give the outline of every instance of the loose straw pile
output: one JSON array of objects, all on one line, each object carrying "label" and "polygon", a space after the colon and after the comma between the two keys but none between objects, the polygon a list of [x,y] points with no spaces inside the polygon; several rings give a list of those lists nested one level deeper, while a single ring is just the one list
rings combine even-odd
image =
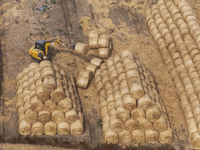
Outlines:
[{"label": "loose straw pile", "polygon": [[18,74],[17,79],[17,98],[16,107],[18,111],[19,119],[19,133],[22,135],[53,135],[57,134],[61,135],[74,134],[81,134],[84,132],[83,123],[83,116],[81,112],[80,104],[74,80],[72,76],[67,76],[62,68],[55,64],[53,65],[50,61],[44,60],[39,64],[32,63],[20,73]]},{"label": "loose straw pile", "polygon": [[[158,46],[164,62],[169,72],[173,79],[181,103],[182,109],[184,113],[187,124],[189,134],[189,138],[191,146],[198,149],[200,148],[200,128],[199,130],[200,122],[200,104],[199,100],[200,86],[200,47],[200,25],[196,15],[195,14],[192,9],[185,0],[158,0],[157,4],[153,5],[151,9],[146,11],[146,22],[149,29],[154,39]],[[160,135],[164,136],[168,133],[167,130]],[[163,141],[167,141],[168,137],[167,139],[159,138]]]},{"label": "loose straw pile", "polygon": [[132,52],[125,50],[119,55],[115,55],[114,57],[110,57],[106,62],[101,65],[100,69],[96,71],[95,76],[95,81],[94,81],[97,93],[100,95],[99,104],[100,102],[100,111],[103,123],[103,130],[105,141],[110,144],[110,143],[114,144],[127,145],[145,143],[155,143],[159,142],[164,143],[172,143],[172,131],[164,108],[158,93],[157,88],[152,75],[140,61],[134,56]]}]

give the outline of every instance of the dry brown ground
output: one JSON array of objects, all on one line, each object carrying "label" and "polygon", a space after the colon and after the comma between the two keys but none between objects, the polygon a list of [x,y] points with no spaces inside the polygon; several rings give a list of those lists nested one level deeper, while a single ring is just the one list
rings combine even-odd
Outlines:
[{"label": "dry brown ground", "polygon": [[[28,49],[33,45],[35,41],[41,38],[47,40],[57,37],[64,41],[67,45],[78,42],[87,42],[86,34],[88,30],[96,30],[110,34],[113,39],[114,49],[112,56],[126,49],[133,51],[146,65],[148,69],[152,72],[156,79],[160,93],[169,116],[174,133],[174,141],[171,145],[177,149],[189,149],[188,136],[186,124],[174,86],[170,76],[167,71],[161,59],[161,56],[145,25],[144,10],[152,5],[156,0],[71,0],[58,0],[55,5],[49,0],[48,4],[40,0],[3,0],[3,3],[0,2],[0,10],[3,16],[0,16],[1,56],[1,82],[2,80],[0,107],[0,138],[2,142],[6,141],[14,143],[32,143],[37,144],[42,142],[34,139],[21,137],[18,133],[17,115],[14,104],[15,96],[15,80],[16,76],[22,69],[34,61],[28,55]],[[87,90],[79,89],[79,92],[84,112],[86,116],[86,122],[87,126],[86,133],[80,139],[73,137],[69,139],[70,143],[62,139],[52,141],[47,139],[41,143],[67,147],[77,147],[81,148],[96,147],[103,143],[102,130],[99,121],[100,117],[98,111],[98,95],[93,91],[96,91],[92,82],[90,86]],[[52,57],[52,61],[58,63],[64,67],[66,72],[71,72],[76,78],[79,70],[83,68],[86,61],[90,61],[90,57],[83,57],[67,49],[60,51],[58,46],[57,48],[51,48],[50,51]],[[198,16],[200,15],[200,2],[196,0],[190,0],[190,4],[195,10]],[[45,11],[41,12],[37,10],[46,4],[48,7]],[[6,147],[0,145],[0,149]],[[80,141],[73,141],[74,138]],[[102,148],[107,149],[106,147],[102,146]]]}]

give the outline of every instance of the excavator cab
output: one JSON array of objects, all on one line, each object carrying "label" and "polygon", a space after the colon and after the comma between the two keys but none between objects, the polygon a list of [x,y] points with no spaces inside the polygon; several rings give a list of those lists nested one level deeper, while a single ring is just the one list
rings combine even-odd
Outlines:
[{"label": "excavator cab", "polygon": [[31,47],[29,51],[29,55],[36,59],[40,61],[46,59],[50,58],[49,57],[48,51],[48,47],[53,44],[60,44],[63,42],[57,39],[54,39],[50,41],[46,41],[41,39],[35,42],[35,46]]}]

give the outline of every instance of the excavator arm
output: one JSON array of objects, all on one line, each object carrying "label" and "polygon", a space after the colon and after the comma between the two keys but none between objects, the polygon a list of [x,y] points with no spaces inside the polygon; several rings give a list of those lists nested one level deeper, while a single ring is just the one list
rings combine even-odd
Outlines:
[{"label": "excavator arm", "polygon": [[45,45],[45,55],[48,56],[48,48],[50,45],[57,44],[63,44],[63,42],[61,40],[57,39],[52,39],[54,40],[47,41]]}]

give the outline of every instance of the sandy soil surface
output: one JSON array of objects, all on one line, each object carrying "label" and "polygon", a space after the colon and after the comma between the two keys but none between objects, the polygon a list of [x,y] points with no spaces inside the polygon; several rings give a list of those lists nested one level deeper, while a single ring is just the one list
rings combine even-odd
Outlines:
[{"label": "sandy soil surface", "polygon": [[[87,42],[86,34],[90,30],[95,30],[109,34],[113,39],[114,48],[112,56],[126,49],[130,50],[142,60],[147,67],[153,74],[157,82],[159,91],[168,114],[174,134],[174,141],[171,145],[176,149],[189,149],[188,136],[186,124],[175,89],[173,82],[164,65],[157,47],[151,37],[146,27],[145,23],[144,10],[157,1],[155,0],[75,0],[66,1],[62,0],[57,1],[53,0],[2,0],[0,4],[0,35],[1,77],[0,81],[2,82],[0,93],[1,94],[0,105],[0,141],[4,142],[19,143],[45,144],[54,145],[65,147],[74,147],[84,148],[93,147],[106,149],[105,146],[97,147],[103,143],[102,130],[99,120],[98,95],[93,91],[95,90],[93,81],[87,90],[79,89],[79,92],[86,119],[86,133],[81,137],[71,137],[68,142],[62,139],[50,139],[46,137],[46,141],[35,140],[38,138],[24,137],[18,135],[18,120],[15,108],[15,82],[16,75],[32,62],[34,61],[28,54],[28,50],[34,43],[38,39],[50,40],[56,37],[64,41],[67,45],[78,42]],[[65,71],[72,73],[76,78],[79,71],[84,65],[92,57],[83,57],[64,47],[58,47],[54,48],[50,48],[50,52],[52,61],[58,63],[65,68]],[[200,14],[200,1],[192,0],[189,2],[196,12],[199,17]],[[43,12],[38,9],[44,6],[48,6]],[[155,146],[151,145],[151,148]]]}]

